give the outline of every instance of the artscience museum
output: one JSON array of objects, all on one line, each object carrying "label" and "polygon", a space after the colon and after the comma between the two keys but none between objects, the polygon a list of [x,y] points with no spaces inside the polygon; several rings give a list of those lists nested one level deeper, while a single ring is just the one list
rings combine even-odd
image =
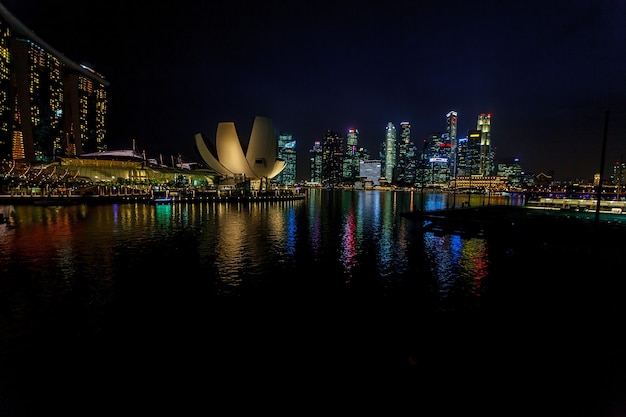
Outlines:
[{"label": "artscience museum", "polygon": [[207,141],[202,133],[196,133],[195,138],[195,146],[199,155],[209,167],[222,175],[221,184],[231,183],[238,184],[249,182],[252,190],[265,191],[269,189],[269,181],[281,172],[285,167],[285,161],[277,156],[277,142],[274,132],[273,123],[270,118],[257,116],[254,121],[248,145],[245,149],[236,130],[234,122],[220,122],[217,128],[215,142]]}]

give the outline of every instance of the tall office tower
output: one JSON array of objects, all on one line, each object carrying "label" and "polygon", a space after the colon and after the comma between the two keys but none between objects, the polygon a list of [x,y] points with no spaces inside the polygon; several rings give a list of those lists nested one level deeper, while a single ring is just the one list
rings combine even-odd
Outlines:
[{"label": "tall office tower", "polygon": [[322,154],[322,146],[321,141],[315,141],[313,147],[309,150],[310,158],[310,182],[321,184],[322,182],[322,163],[323,159]]},{"label": "tall office tower", "polygon": [[477,130],[480,131],[480,150],[479,175],[492,175],[493,157],[491,150],[490,138],[491,122],[491,114],[483,114],[478,115]]},{"label": "tall office tower", "polygon": [[416,148],[417,155],[416,178],[415,185],[419,187],[426,186],[429,180],[430,170],[430,164],[428,160],[428,138],[421,140],[421,148],[419,149]]},{"label": "tall office tower", "polygon": [[468,162],[469,148],[469,141],[467,136],[465,137],[457,139],[456,164],[456,171],[457,169],[456,177],[461,176],[470,175],[470,170],[467,168],[470,166]]},{"label": "tall office tower", "polygon": [[621,187],[624,185],[625,173],[626,163],[618,161],[613,164],[612,171],[610,178],[610,183],[617,186]]},{"label": "tall office tower", "polygon": [[277,176],[272,179],[272,182],[282,185],[290,186],[296,184],[296,141],[291,134],[279,134],[278,141],[278,158],[285,160],[285,167]]},{"label": "tall office tower", "polygon": [[457,154],[458,144],[457,139],[458,113],[455,111],[449,111],[446,116],[446,132],[448,136],[450,144],[450,162],[451,166],[450,168],[452,177],[455,177],[457,174],[457,168],[458,158]]},{"label": "tall office tower", "polygon": [[430,135],[427,141],[426,149],[428,165],[425,178],[426,183],[432,185],[440,185],[442,186],[448,184],[450,179],[450,173],[449,152],[450,148],[447,133],[441,133],[437,132]]},{"label": "tall office tower", "polygon": [[107,103],[106,88],[109,84],[102,76],[89,67],[75,63],[48,45],[12,15],[4,6],[0,5],[0,94],[3,98],[0,102],[0,160],[17,160],[29,163],[51,161],[60,156],[73,156],[106,150],[106,127]]},{"label": "tall office tower", "polygon": [[358,148],[358,136],[359,134],[358,129],[349,129],[346,138],[346,150],[343,162],[343,179],[348,183],[354,183],[359,177],[360,163]]},{"label": "tall office tower", "polygon": [[343,137],[334,131],[328,130],[325,134],[322,141],[322,185],[331,187],[341,185],[343,178],[343,160],[344,156],[343,147]]},{"label": "tall office tower", "polygon": [[381,147],[382,175],[386,180],[387,182],[391,183],[394,179],[393,175],[396,164],[396,129],[392,122],[388,122],[386,127],[385,140]]},{"label": "tall office tower", "polygon": [[400,122],[400,140],[397,147],[396,176],[394,183],[401,186],[412,186],[415,184],[416,162],[416,152],[415,147],[411,139],[411,124],[407,121]]},{"label": "tall office tower", "polygon": [[482,159],[481,150],[481,130],[469,130],[467,138],[468,140],[467,146],[466,163],[465,169],[466,171],[466,175],[481,175],[481,163]]}]

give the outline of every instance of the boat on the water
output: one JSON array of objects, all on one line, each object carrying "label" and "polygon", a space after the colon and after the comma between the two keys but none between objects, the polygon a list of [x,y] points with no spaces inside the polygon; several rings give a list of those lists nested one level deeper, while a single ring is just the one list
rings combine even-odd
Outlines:
[{"label": "boat on the water", "polygon": [[170,204],[174,202],[174,198],[172,194],[170,194],[170,191],[166,189],[167,190],[153,190],[151,200],[150,198],[150,203],[159,205],[164,204]]},{"label": "boat on the water", "polygon": [[151,201],[152,204],[160,205],[163,204],[169,204],[173,203],[173,199],[170,197],[161,197],[157,198],[153,198]]}]

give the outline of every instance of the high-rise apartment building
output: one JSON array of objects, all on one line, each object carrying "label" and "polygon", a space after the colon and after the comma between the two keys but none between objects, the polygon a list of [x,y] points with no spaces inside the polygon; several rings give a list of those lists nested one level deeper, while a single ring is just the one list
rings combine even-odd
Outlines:
[{"label": "high-rise apartment building", "polygon": [[75,63],[50,46],[27,28],[0,3],[0,161],[16,160],[29,163],[49,162],[60,156],[73,156],[106,150],[107,81],[91,68]]}]

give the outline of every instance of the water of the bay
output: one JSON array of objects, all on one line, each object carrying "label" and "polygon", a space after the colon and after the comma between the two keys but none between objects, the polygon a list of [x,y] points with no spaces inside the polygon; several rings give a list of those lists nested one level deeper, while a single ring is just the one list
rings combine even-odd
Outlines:
[{"label": "water of the bay", "polygon": [[1,416],[81,415],[148,414],[166,410],[177,415],[216,413],[226,407],[229,414],[250,406],[283,414],[319,413],[331,403],[365,409],[391,387],[403,404],[428,415],[452,415],[472,411],[491,414],[614,415],[623,411],[620,348],[613,344],[614,327],[605,333],[597,315],[587,314],[591,301],[577,287],[588,269],[571,266],[586,254],[538,253],[523,249],[531,244],[459,231],[438,231],[424,227],[429,220],[401,215],[417,211],[466,206],[523,204],[521,197],[381,191],[313,190],[303,200],[231,203],[199,202],[155,206],[141,203],[63,206],[14,205],[0,207],[6,222],[0,226],[0,327],[2,362],[0,410]]}]

